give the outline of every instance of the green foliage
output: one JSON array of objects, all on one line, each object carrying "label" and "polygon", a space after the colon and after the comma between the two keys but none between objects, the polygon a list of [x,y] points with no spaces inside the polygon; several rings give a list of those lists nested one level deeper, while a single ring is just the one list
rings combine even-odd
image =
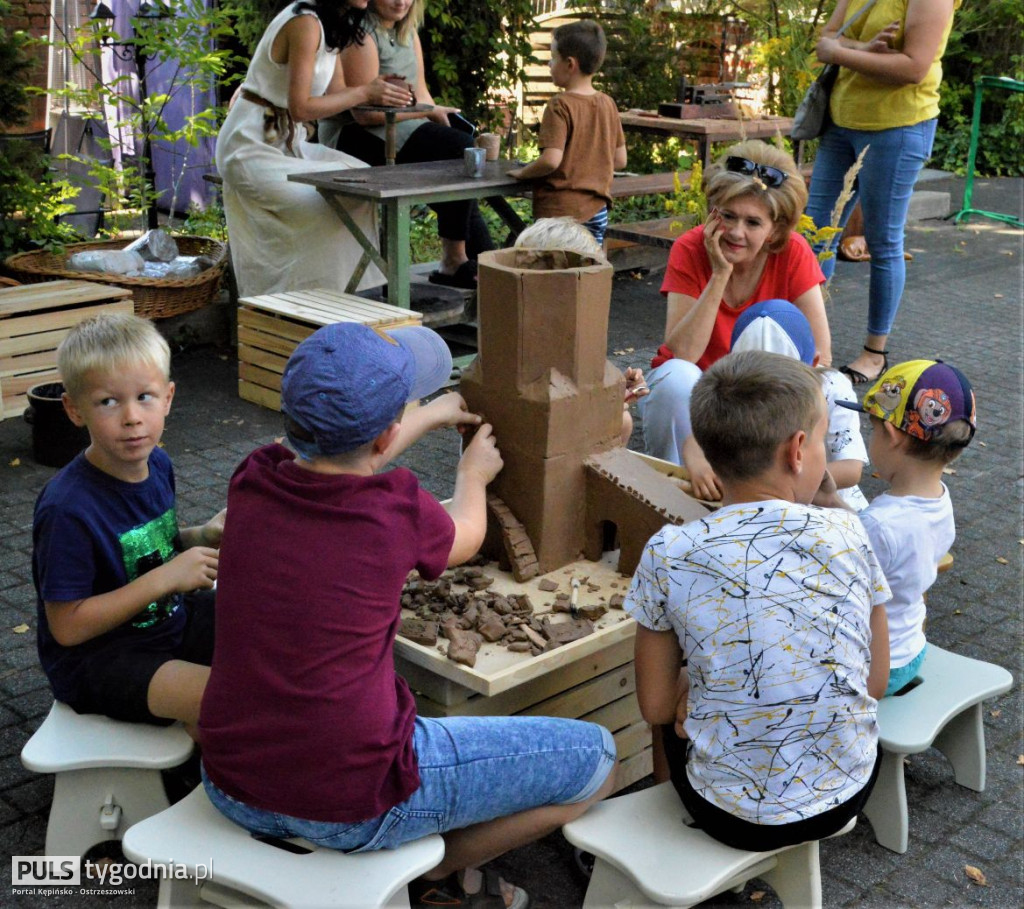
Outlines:
[{"label": "green foliage", "polygon": [[425,22],[420,33],[428,82],[431,92],[438,101],[462,109],[466,116],[487,129],[503,129],[506,125],[506,109],[514,108],[514,89],[523,76],[522,66],[531,54],[529,35],[532,25],[532,0],[506,0],[481,3],[477,0],[426,0]]},{"label": "green foliage", "polygon": [[0,0],[0,126],[20,125],[26,121],[28,114],[28,95],[26,89],[26,79],[32,63],[25,50],[30,38],[23,32],[19,31],[9,32],[3,23],[7,21],[10,11],[10,3],[5,0]]},{"label": "green foliage", "polygon": [[[47,169],[47,158],[38,147],[29,142],[8,137],[0,145],[0,259],[19,251],[62,243],[75,239],[74,230],[56,221],[58,216],[74,209],[67,201],[77,192],[65,182],[54,182]],[[3,128],[22,126],[28,118],[28,91],[26,83],[32,66],[26,50],[31,39],[21,31],[10,32],[3,25],[10,11],[10,3],[0,0],[0,124]]]},{"label": "green foliage", "polygon": [[834,5],[814,0],[759,0],[755,2],[734,5],[736,13],[745,19],[752,30],[754,38],[750,52],[752,60],[762,72],[767,93],[767,106],[770,113],[782,115],[793,114],[815,74],[811,69],[818,66],[813,53],[817,38]]},{"label": "green foliage", "polygon": [[231,19],[234,25],[234,37],[250,56],[255,49],[263,33],[281,5],[279,0],[224,0],[219,5]]},{"label": "green foliage", "polygon": [[[233,54],[218,44],[232,34],[231,19],[222,8],[207,9],[202,0],[178,0],[169,18],[134,20],[132,34],[121,37],[108,26],[98,29],[90,22],[71,35],[57,37],[57,43],[69,47],[74,58],[96,78],[91,87],[68,84],[50,94],[87,112],[83,116],[102,121],[107,111],[120,114],[110,125],[110,138],[98,140],[109,152],[127,141],[134,142],[136,154],[112,165],[90,158],[69,157],[87,165],[91,179],[103,190],[114,223],[121,224],[145,211],[155,201],[157,193],[149,178],[151,167],[145,156],[146,143],[185,144],[194,148],[204,139],[215,137],[225,112],[222,107],[208,107],[206,90],[229,79]],[[123,73],[104,80],[95,46],[97,39],[113,41],[131,49],[137,59],[144,59],[150,75],[159,60],[162,74],[169,74],[168,87],[162,92],[151,91],[141,99],[137,96],[135,74]],[[173,126],[166,116],[170,100],[177,99],[186,112],[180,126]],[[169,209],[174,212],[178,185],[186,169],[184,159],[173,186]]]},{"label": "green foliage", "polygon": [[47,168],[47,157],[27,142],[8,140],[0,148],[0,260],[13,253],[38,248],[56,246],[79,239],[73,228],[58,221],[59,216],[74,212],[74,207],[70,202],[79,191],[64,181],[54,180]]},{"label": "green foliage", "polygon": [[185,235],[207,237],[224,242],[228,241],[226,220],[223,208],[219,201],[209,201],[204,208],[194,203],[190,207],[182,226],[182,231]]},{"label": "green foliage", "polygon": [[[1024,80],[1024,6],[1021,0],[967,0],[955,16],[943,62],[944,76],[940,101],[940,123],[933,152],[933,166],[963,174],[966,170],[973,112],[975,81],[981,76],[1007,76],[1020,81]],[[1024,176],[1024,94],[985,88],[975,173],[990,176]]]}]

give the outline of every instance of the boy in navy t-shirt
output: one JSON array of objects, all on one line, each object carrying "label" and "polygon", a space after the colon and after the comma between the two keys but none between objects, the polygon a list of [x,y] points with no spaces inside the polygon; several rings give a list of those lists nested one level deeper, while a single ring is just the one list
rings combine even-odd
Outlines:
[{"label": "boy in navy t-shirt", "polygon": [[[91,317],[73,328],[58,350],[58,367],[65,386],[64,407],[73,423],[88,428],[91,444],[44,487],[37,501],[33,521],[33,576],[37,594],[39,656],[56,698],[82,713],[98,713],[122,720],[155,723],[178,720],[194,726],[208,676],[213,644],[212,588],[216,578],[224,511],[200,527],[178,529],[171,459],[158,447],[174,393],[168,345],[151,322],[130,314]],[[186,596],[200,590],[205,596]]]}]

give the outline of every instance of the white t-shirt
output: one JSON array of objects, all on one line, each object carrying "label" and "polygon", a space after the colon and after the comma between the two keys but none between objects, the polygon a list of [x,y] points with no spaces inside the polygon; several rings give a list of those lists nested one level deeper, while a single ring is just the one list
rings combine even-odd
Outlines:
[{"label": "white t-shirt", "polygon": [[689,713],[684,725],[692,744],[686,773],[701,798],[739,818],[758,824],[778,825],[813,817],[850,799],[867,783],[875,761],[877,744],[876,701],[868,693],[871,609],[889,600],[889,589],[858,517],[842,509],[825,509],[776,500],[728,506],[683,526],[666,526],[647,543],[624,607],[638,622],[653,631],[675,631],[690,672]]},{"label": "white t-shirt", "polygon": [[952,547],[955,537],[955,520],[948,490],[943,483],[941,497],[894,496],[885,492],[876,498],[859,514],[893,595],[887,607],[890,645],[890,668],[897,669],[910,663],[925,646],[926,640],[923,628],[926,611],[924,595],[936,579],[940,560]]},{"label": "white t-shirt", "polygon": [[[861,431],[859,412],[837,406],[835,401],[855,401],[856,397],[852,384],[846,375],[835,369],[822,369],[820,373],[823,392],[828,406],[828,429],[826,439],[826,460],[830,462],[849,459],[867,464],[869,459]],[[858,485],[837,490],[839,495],[849,507],[859,512],[869,504]]]}]

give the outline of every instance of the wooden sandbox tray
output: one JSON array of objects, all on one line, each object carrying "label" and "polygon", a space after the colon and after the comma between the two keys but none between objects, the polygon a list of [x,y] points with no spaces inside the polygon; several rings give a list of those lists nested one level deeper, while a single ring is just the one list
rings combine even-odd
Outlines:
[{"label": "wooden sandbox tray", "polygon": [[[511,652],[499,643],[484,643],[472,668],[447,659],[444,640],[432,648],[398,637],[395,646],[395,665],[414,691],[419,712],[424,716],[491,715],[542,715],[584,719],[605,725],[615,736],[619,759],[618,789],[629,785],[652,772],[650,730],[641,717],[635,695],[633,656],[636,623],[620,608],[612,608],[594,623],[595,633],[537,656]],[[557,592],[569,593],[572,576],[588,579],[580,586],[578,605],[608,602],[614,594],[626,595],[631,580],[616,570],[618,552],[607,553],[600,562],[581,560],[520,584],[493,562],[484,567],[486,575],[495,579],[488,592],[529,595],[536,615],[556,622],[569,620],[568,614],[551,611]],[[537,584],[544,579],[558,583],[557,591],[543,591]],[[403,615],[410,617],[415,614],[407,609]]]}]

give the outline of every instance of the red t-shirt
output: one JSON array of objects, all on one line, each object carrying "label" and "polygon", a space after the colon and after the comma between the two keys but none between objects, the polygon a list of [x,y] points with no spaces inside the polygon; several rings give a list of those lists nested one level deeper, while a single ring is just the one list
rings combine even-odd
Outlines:
[{"label": "red t-shirt", "polygon": [[416,706],[407,684],[393,669],[393,644],[400,618],[399,595],[410,569],[432,580],[444,571],[456,531],[449,515],[408,470],[399,468],[372,477],[316,474],[298,466],[289,450],[275,444],[255,451],[238,467],[229,487],[228,514],[219,560],[215,651],[211,675],[202,703],[199,729],[204,765],[212,781],[226,793],[254,807],[317,821],[351,823],[375,817],[408,798],[420,784],[412,737]]},{"label": "red t-shirt", "polygon": [[[740,314],[756,302],[774,299],[781,299],[793,302],[813,287],[824,282],[825,278],[813,251],[804,237],[792,231],[786,247],[778,253],[769,255],[761,278],[752,296],[738,307],[732,307],[723,300],[719,302],[719,311],[708,343],[697,364],[702,371],[730,351],[733,328]],[[711,279],[712,269],[704,244],[704,226],[700,225],[681,235],[672,246],[661,292],[666,295],[671,292],[698,298]],[[651,364],[654,369],[673,357],[671,350],[662,344]]]}]

